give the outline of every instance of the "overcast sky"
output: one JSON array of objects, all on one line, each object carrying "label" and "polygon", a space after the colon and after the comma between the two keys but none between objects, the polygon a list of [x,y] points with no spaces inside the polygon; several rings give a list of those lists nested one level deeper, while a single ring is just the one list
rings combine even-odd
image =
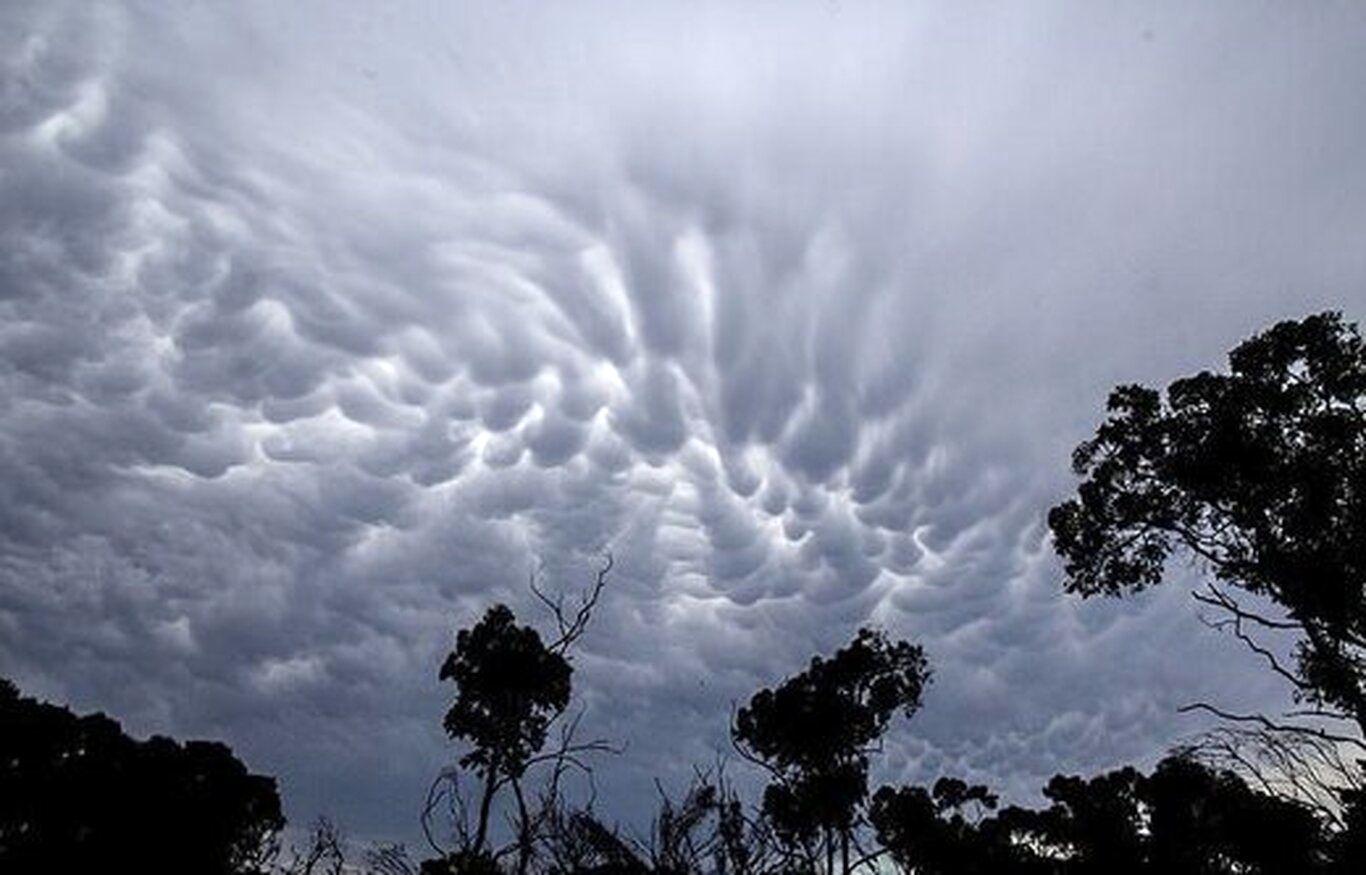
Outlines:
[{"label": "overcast sky", "polygon": [[672,783],[725,748],[730,707],[871,623],[924,644],[936,673],[921,715],[896,727],[878,776],[895,780],[958,774],[1022,797],[1053,773],[1149,762],[1201,725],[1175,709],[1198,697],[1235,707],[1279,706],[1285,694],[1247,653],[1203,627],[1180,584],[1126,602],[1080,603],[1062,594],[1042,515],[1072,487],[1068,454],[1097,424],[1109,387],[1220,367],[1230,346],[1271,322],[1329,308],[1366,319],[1366,3],[1008,3],[102,3],[11,0],[0,6],[0,670],[33,694],[118,716],[132,731],[225,739],[254,769],[278,776],[292,820],[330,812],[353,836],[413,839],[426,782],[457,754],[439,728],[450,694],[435,679],[454,632],[499,599],[548,630],[525,589],[534,568],[550,588],[579,589],[604,549],[618,562],[574,666],[586,730],[630,745],[601,769],[600,803],[609,815],[639,820],[656,775]]}]

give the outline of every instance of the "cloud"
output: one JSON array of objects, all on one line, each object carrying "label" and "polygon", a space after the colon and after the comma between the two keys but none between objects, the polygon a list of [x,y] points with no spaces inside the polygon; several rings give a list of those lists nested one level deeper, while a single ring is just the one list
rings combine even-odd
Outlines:
[{"label": "cloud", "polygon": [[958,769],[1025,794],[1046,774],[1154,755],[1190,726],[1173,709],[1192,697],[1265,703],[1280,694],[1249,659],[1198,627],[1179,587],[1129,603],[1079,605],[1061,596],[1040,515],[1068,489],[1067,452],[1093,428],[1108,387],[1216,366],[1224,349],[1270,321],[1328,307],[1366,315],[1360,235],[1366,219],[1358,9],[1059,10],[820,4],[768,12],[730,7],[423,9],[251,4],[236,8],[16,3],[0,15],[0,667],[39,693],[116,713],[137,730],[226,737],[255,767],[281,775],[296,820],[328,808],[361,835],[411,836],[422,783],[451,755],[438,726],[446,695],[433,676],[452,629],[500,598],[541,623],[524,583],[536,567],[552,588],[581,586],[606,547],[619,561],[576,666],[589,729],[633,742],[603,800],[624,818],[650,797],[653,771],[677,778],[724,743],[728,707],[874,621],[925,643],[938,674],[925,709],[889,746],[889,776]]}]

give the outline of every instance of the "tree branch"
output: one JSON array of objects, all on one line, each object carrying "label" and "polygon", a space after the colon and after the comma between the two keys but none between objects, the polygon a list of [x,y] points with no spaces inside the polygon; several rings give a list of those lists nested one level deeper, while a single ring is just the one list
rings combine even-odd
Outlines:
[{"label": "tree branch", "polygon": [[1232,722],[1257,724],[1267,730],[1275,732],[1298,733],[1325,741],[1350,745],[1366,752],[1366,741],[1350,736],[1330,732],[1320,727],[1309,727],[1278,723],[1260,714],[1243,715],[1229,712],[1204,702],[1197,702],[1178,707],[1178,713],[1188,713],[1203,711]]},{"label": "tree branch", "polygon": [[606,584],[608,575],[614,565],[614,555],[609,551],[604,553],[604,563],[596,572],[594,582],[581,597],[579,604],[571,613],[566,611],[564,594],[552,598],[537,585],[535,570],[530,574],[529,587],[534,596],[550,611],[556,623],[559,637],[546,649],[563,654],[584,633],[591,618],[592,613]]}]

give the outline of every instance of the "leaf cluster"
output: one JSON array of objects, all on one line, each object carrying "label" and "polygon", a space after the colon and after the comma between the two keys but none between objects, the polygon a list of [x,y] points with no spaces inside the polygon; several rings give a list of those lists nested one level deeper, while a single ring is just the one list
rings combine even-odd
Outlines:
[{"label": "leaf cluster", "polygon": [[517,625],[512,610],[501,604],[493,606],[475,626],[459,631],[455,646],[442,665],[439,678],[455,683],[457,695],[442,722],[449,736],[467,741],[472,748],[460,764],[517,775],[545,743],[550,722],[568,706],[571,690],[572,667],[564,656],[547,648],[534,628]]},{"label": "leaf cluster", "polygon": [[847,832],[855,822],[859,806],[866,797],[869,756],[898,712],[909,718],[918,710],[930,673],[922,648],[904,641],[892,641],[880,630],[863,628],[852,641],[829,658],[813,657],[807,669],[772,689],[761,690],[737,713],[731,735],[744,756],[765,766],[775,778],[765,791],[764,810],[780,833],[796,839],[810,837],[820,830]]}]

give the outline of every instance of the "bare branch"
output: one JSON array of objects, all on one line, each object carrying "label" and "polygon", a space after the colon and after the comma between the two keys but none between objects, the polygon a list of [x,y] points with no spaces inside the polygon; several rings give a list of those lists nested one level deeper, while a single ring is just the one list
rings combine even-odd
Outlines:
[{"label": "bare branch", "polygon": [[435,840],[432,831],[432,820],[438,808],[445,803],[446,809],[446,819],[459,849],[468,849],[472,844],[472,838],[469,833],[469,813],[459,782],[460,770],[454,766],[442,770],[430,785],[420,819],[424,837],[430,847],[439,855],[445,855],[450,851]]},{"label": "bare branch", "polygon": [[406,849],[400,844],[381,844],[373,847],[365,853],[366,871],[372,875],[417,875],[418,870],[408,856]]},{"label": "bare branch", "polygon": [[564,595],[560,594],[553,598],[537,585],[535,570],[530,574],[529,587],[534,596],[549,610],[557,625],[558,638],[546,648],[563,655],[585,631],[602,592],[606,585],[608,576],[614,565],[614,555],[609,551],[604,553],[603,565],[596,572],[593,584],[581,595],[578,606],[571,612],[567,610]]},{"label": "bare branch", "polygon": [[[1197,601],[1217,607],[1230,615],[1227,619],[1220,621],[1210,621],[1201,616],[1199,621],[1210,628],[1220,631],[1229,631],[1249,649],[1263,658],[1270,668],[1290,684],[1299,693],[1311,692],[1311,687],[1296,673],[1285,667],[1274,653],[1255,640],[1243,627],[1243,622],[1247,620],[1272,628],[1286,628],[1275,621],[1268,620],[1241,608],[1235,600],[1213,586],[1209,585],[1210,597],[1194,591],[1192,595]],[[1288,628],[1303,630],[1302,625],[1294,624]]]},{"label": "bare branch", "polygon": [[890,852],[887,848],[882,848],[865,853],[848,866],[848,871],[851,872],[865,865],[868,865]]},{"label": "bare branch", "polygon": [[1326,741],[1350,745],[1366,752],[1366,741],[1350,736],[1330,732],[1320,727],[1309,727],[1278,723],[1260,714],[1245,715],[1232,713],[1203,702],[1197,702],[1178,707],[1178,713],[1189,713],[1197,711],[1203,711],[1232,722],[1251,723],[1273,732],[1297,733]]},{"label": "bare branch", "polygon": [[1299,631],[1304,627],[1300,622],[1273,620],[1244,608],[1231,596],[1211,583],[1206,583],[1207,594],[1198,591],[1190,593],[1196,601],[1228,612],[1241,619],[1250,621],[1269,629]]},{"label": "bare branch", "polygon": [[1342,828],[1341,793],[1344,789],[1362,789],[1366,784],[1366,775],[1357,761],[1345,754],[1343,744],[1300,732],[1278,732],[1254,725],[1218,728],[1205,732],[1180,750],[1212,766],[1231,770],[1256,784],[1265,792],[1279,798],[1288,798],[1313,809],[1326,822]]}]

